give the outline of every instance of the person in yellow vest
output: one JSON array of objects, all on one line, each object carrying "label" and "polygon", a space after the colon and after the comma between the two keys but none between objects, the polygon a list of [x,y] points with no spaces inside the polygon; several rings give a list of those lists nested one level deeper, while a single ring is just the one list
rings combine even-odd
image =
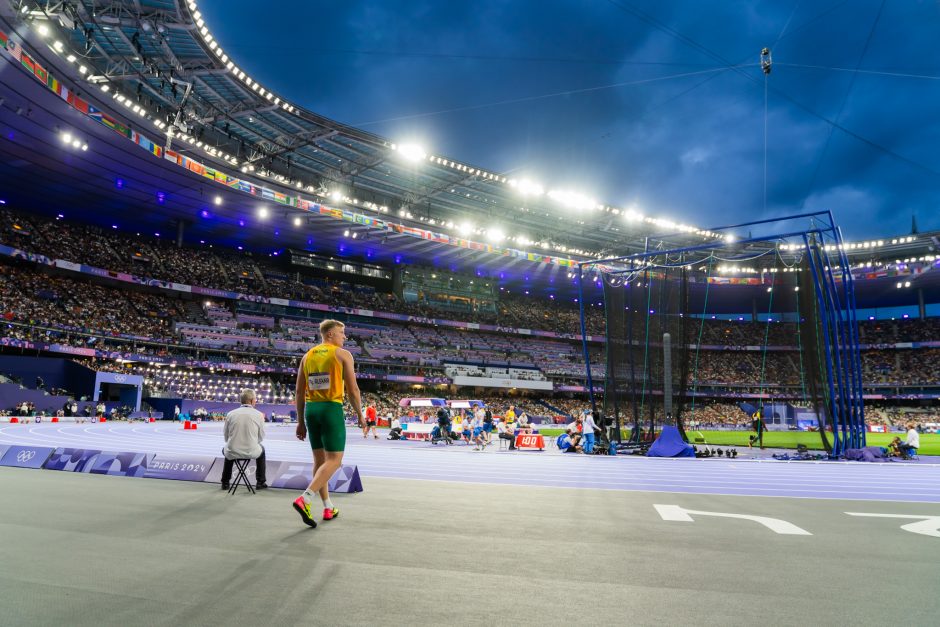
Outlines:
[{"label": "person in yellow vest", "polygon": [[344,323],[328,318],[319,324],[321,343],[308,351],[301,360],[296,381],[297,438],[302,441],[309,437],[314,460],[312,481],[305,492],[293,502],[293,507],[301,516],[303,522],[311,527],[317,527],[310,510],[314,495],[318,493],[323,503],[323,520],[331,520],[339,515],[329,498],[328,483],[333,474],[341,467],[346,439],[346,430],[343,404],[346,393],[356,414],[361,428],[365,426],[360,393],[355,376],[354,361],[350,352],[342,348],[346,339]]}]

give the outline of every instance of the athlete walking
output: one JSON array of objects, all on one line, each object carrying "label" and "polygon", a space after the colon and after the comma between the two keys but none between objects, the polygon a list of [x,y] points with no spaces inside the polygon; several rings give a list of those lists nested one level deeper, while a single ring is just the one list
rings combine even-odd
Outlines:
[{"label": "athlete walking", "polygon": [[311,527],[317,527],[310,510],[314,497],[318,492],[323,504],[323,520],[331,520],[340,514],[329,499],[328,482],[342,464],[346,438],[345,416],[343,410],[344,396],[347,392],[361,428],[365,425],[359,389],[355,378],[354,361],[350,352],[342,348],[346,339],[344,323],[329,318],[319,324],[321,343],[308,351],[301,360],[296,380],[297,438],[302,441],[308,436],[313,456],[313,478],[306,491],[293,502],[293,507],[301,516],[303,522]]}]

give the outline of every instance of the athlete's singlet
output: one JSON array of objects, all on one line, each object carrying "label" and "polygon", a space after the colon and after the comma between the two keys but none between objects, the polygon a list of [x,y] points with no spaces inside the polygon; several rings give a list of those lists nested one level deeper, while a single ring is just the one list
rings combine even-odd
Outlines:
[{"label": "athlete's singlet", "polygon": [[306,390],[305,401],[310,402],[332,402],[342,404],[344,399],[343,365],[336,357],[335,352],[338,347],[331,344],[321,344],[312,348],[306,353],[303,363],[306,382]]}]

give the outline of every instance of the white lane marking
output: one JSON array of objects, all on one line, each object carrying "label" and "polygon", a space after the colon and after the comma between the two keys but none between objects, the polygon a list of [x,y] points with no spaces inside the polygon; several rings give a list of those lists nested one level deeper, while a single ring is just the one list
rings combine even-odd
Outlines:
[{"label": "white lane marking", "polygon": [[916,515],[869,513],[845,512],[847,515],[859,517],[869,517],[903,519],[911,519],[917,521],[903,525],[900,528],[911,533],[940,538],[940,516],[936,515]]},{"label": "white lane marking", "polygon": [[688,510],[678,505],[663,504],[654,504],[654,507],[663,520],[675,522],[695,522],[690,514],[747,520],[763,525],[775,533],[783,535],[798,535],[811,536],[811,533],[785,520],[763,516],[694,510]]}]

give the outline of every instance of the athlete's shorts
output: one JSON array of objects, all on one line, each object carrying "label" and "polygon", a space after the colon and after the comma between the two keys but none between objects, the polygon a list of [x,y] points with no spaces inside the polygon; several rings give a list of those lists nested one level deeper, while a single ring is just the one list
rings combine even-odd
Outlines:
[{"label": "athlete's shorts", "polygon": [[481,427],[477,427],[473,429],[473,436],[474,438],[479,437],[482,432],[482,428]]},{"label": "athlete's shorts", "polygon": [[306,402],[304,418],[308,433],[308,439],[312,449],[324,449],[330,452],[344,452],[346,437],[345,417],[342,404],[328,401],[326,402]]},{"label": "athlete's shorts", "polygon": [[493,427],[492,423],[484,423],[482,428],[484,432],[488,433],[492,432],[493,428]]},{"label": "athlete's shorts", "polygon": [[374,420],[368,420],[367,423],[367,427],[375,427],[376,425],[376,421]]}]

